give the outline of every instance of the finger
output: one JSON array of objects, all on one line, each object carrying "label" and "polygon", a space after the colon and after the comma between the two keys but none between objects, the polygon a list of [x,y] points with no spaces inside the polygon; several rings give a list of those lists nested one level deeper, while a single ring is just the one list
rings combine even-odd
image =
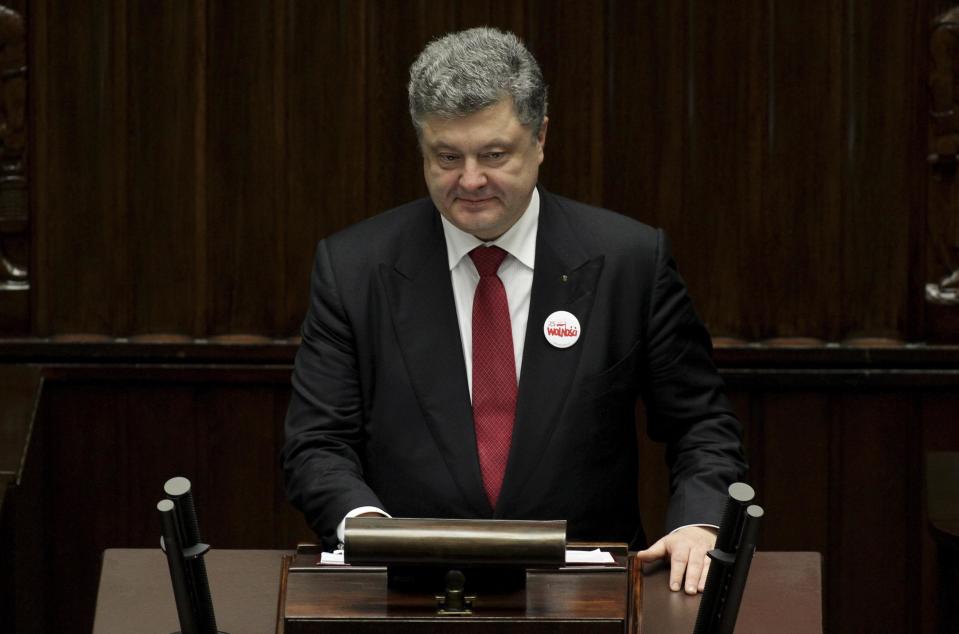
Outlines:
[{"label": "finger", "polygon": [[704,566],[705,551],[697,548],[690,549],[689,557],[686,569],[685,582],[685,591],[687,594],[696,595]]},{"label": "finger", "polygon": [[703,569],[700,578],[698,586],[698,591],[703,592],[705,587],[711,562],[711,558],[707,557],[704,560]]},{"label": "finger", "polygon": [[670,561],[671,561],[670,578],[669,582],[671,591],[679,591],[686,570],[689,557],[689,550],[688,546],[681,546],[672,550]]},{"label": "finger", "polygon": [[665,538],[661,538],[646,550],[639,551],[636,557],[645,562],[649,562],[665,558],[667,553]]}]

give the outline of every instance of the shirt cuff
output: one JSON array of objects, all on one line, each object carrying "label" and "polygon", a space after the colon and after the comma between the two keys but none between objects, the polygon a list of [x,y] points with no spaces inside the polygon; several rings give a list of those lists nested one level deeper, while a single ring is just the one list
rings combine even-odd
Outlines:
[{"label": "shirt cuff", "polygon": [[378,513],[388,518],[393,517],[378,507],[368,506],[363,506],[349,511],[337,526],[336,531],[337,540],[342,544],[345,540],[345,523],[346,519],[352,518],[360,515],[364,513]]},{"label": "shirt cuff", "polygon": [[718,531],[719,527],[715,525],[709,524],[689,524],[678,527],[669,533],[671,534],[683,528],[692,527],[712,528]]}]

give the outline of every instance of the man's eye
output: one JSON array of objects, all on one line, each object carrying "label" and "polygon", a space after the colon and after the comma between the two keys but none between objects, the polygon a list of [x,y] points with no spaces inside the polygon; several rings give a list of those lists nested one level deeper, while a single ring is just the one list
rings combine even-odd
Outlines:
[{"label": "man's eye", "polygon": [[441,163],[452,163],[457,159],[456,155],[448,154],[438,154],[438,158]]},{"label": "man's eye", "polygon": [[489,152],[486,154],[486,158],[491,161],[498,161],[505,157],[506,153],[504,152],[498,151],[496,152]]}]

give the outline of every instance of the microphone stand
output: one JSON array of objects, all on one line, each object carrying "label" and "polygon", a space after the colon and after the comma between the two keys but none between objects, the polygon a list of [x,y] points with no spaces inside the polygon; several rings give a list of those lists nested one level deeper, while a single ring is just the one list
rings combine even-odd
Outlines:
[{"label": "microphone stand", "polygon": [[181,630],[178,634],[223,634],[217,628],[205,565],[203,557],[210,549],[209,544],[202,543],[189,479],[182,477],[175,477],[168,480],[163,487],[167,498],[158,503],[157,507],[161,514],[162,528],[161,547],[167,556]]}]

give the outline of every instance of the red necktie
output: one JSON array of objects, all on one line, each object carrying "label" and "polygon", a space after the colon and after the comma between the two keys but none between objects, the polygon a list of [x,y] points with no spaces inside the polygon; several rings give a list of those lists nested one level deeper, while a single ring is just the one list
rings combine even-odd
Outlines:
[{"label": "red necktie", "polygon": [[472,312],[472,399],[474,423],[478,454],[486,492],[491,505],[495,508],[502,484],[509,452],[515,413],[517,385],[510,316],[505,288],[497,272],[507,253],[498,247],[478,247],[469,253],[481,277],[475,291]]}]

